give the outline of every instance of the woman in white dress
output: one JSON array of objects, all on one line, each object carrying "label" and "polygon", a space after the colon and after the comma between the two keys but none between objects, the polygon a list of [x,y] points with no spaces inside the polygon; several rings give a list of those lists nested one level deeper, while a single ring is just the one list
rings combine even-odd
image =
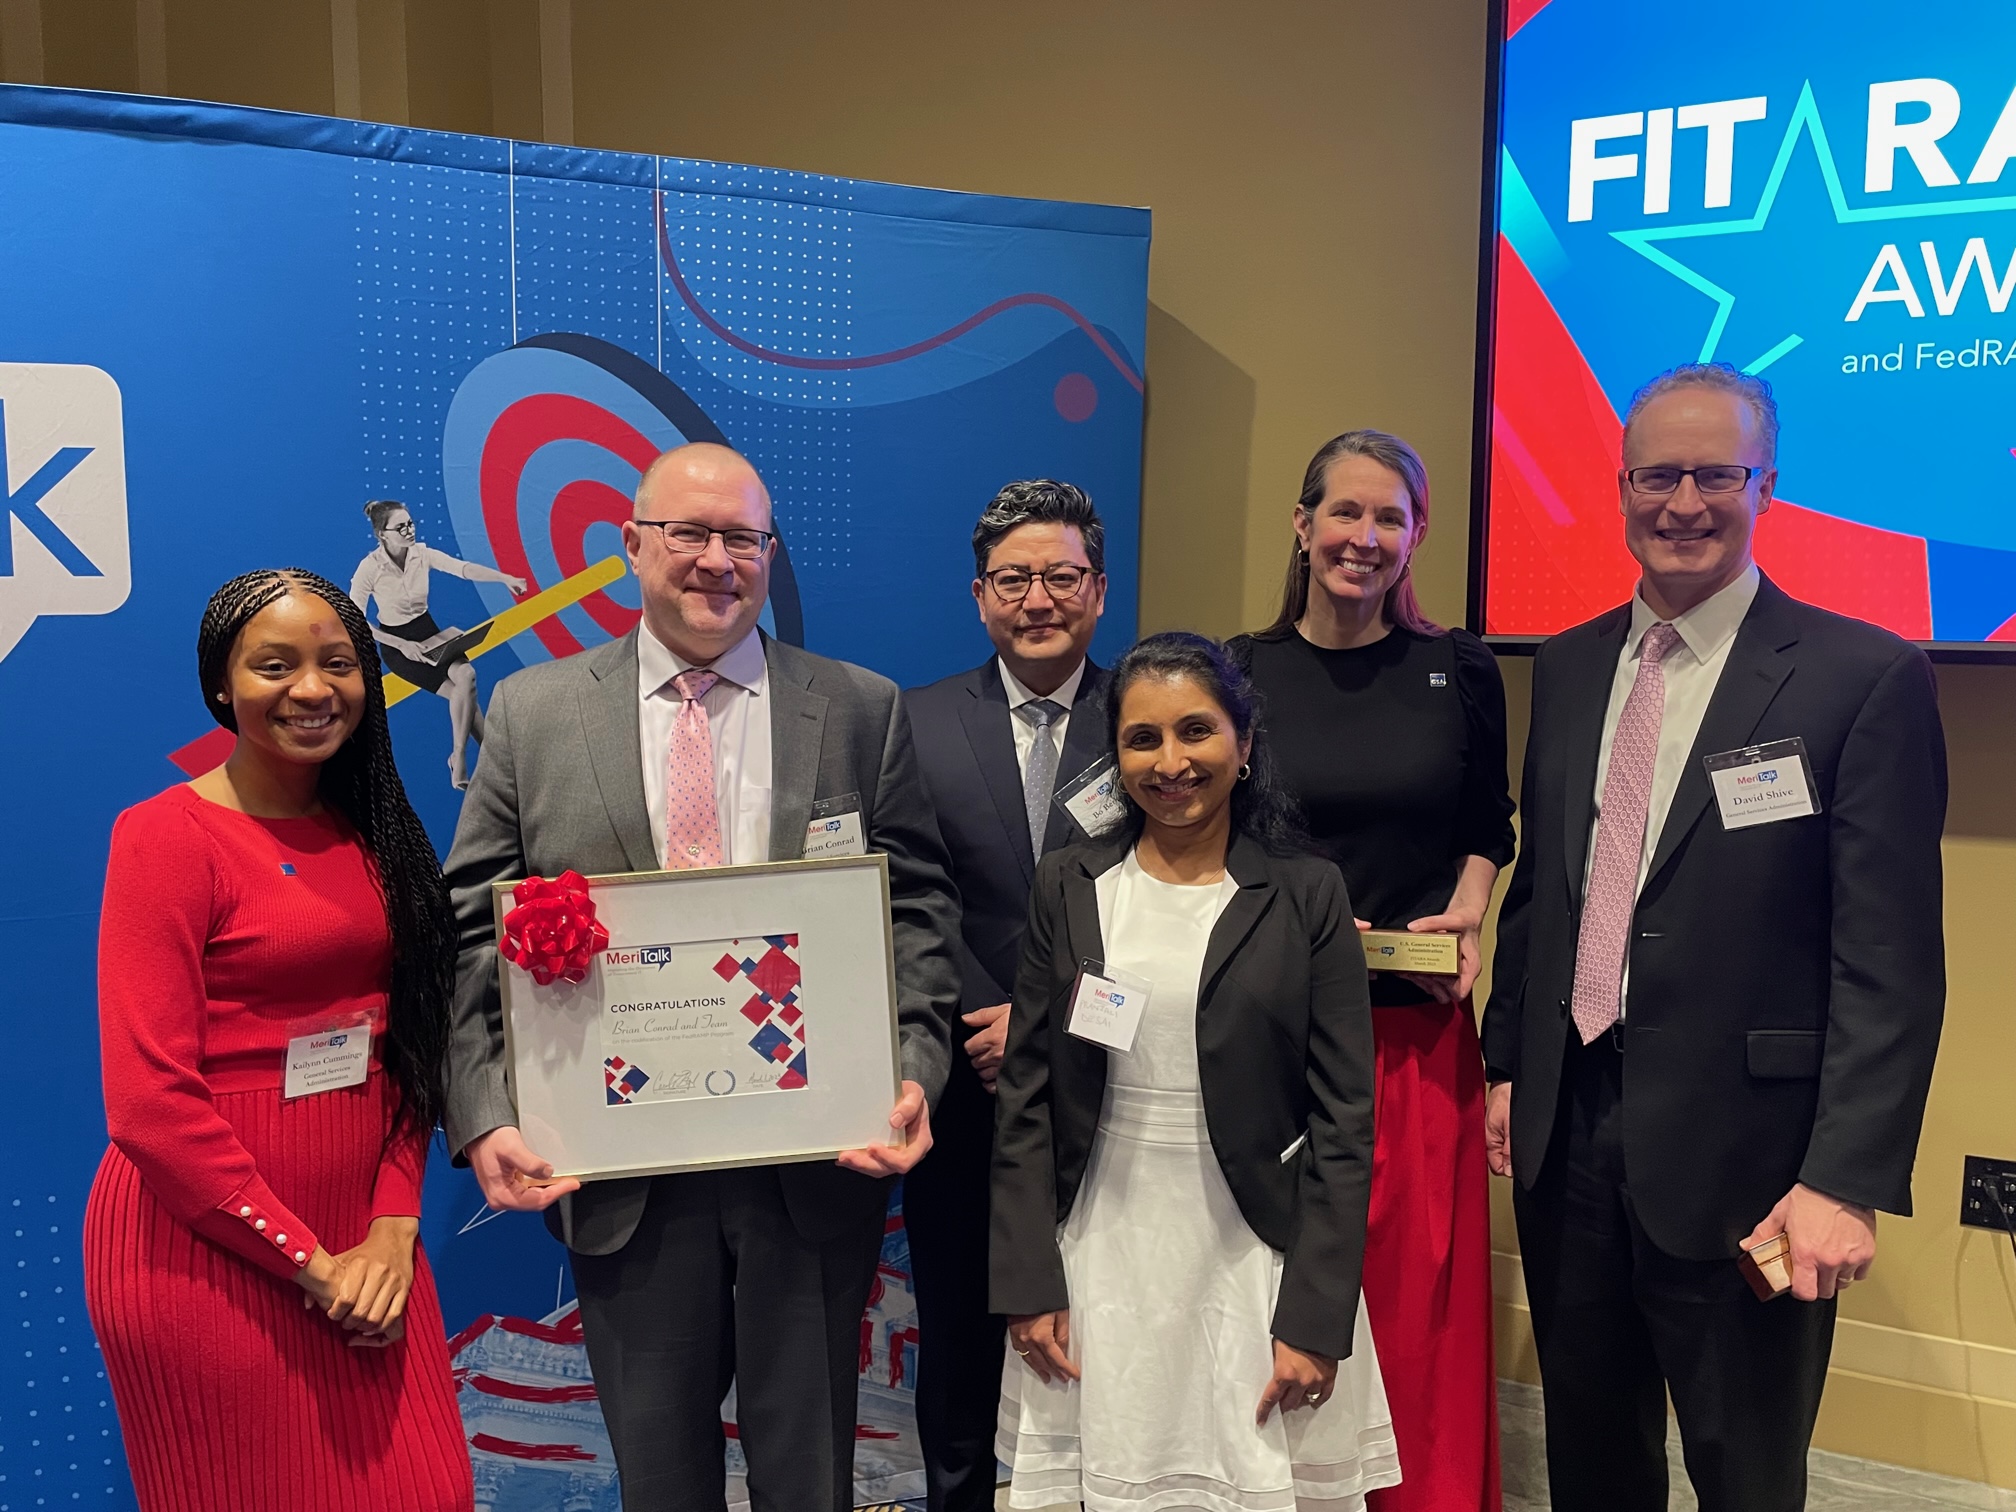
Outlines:
[{"label": "woman in white dress", "polygon": [[1169,633],[1141,641],[1115,668],[1106,698],[1126,820],[1105,837],[1049,854],[1039,865],[999,1086],[990,1282],[993,1308],[1011,1317],[998,1448],[1013,1470],[1010,1506],[1029,1509],[1081,1502],[1091,1512],[1346,1512],[1400,1477],[1385,1396],[1359,1295],[1373,1137],[1373,1050],[1365,964],[1340,872],[1299,847],[1293,808],[1273,778],[1250,685],[1215,641]]}]

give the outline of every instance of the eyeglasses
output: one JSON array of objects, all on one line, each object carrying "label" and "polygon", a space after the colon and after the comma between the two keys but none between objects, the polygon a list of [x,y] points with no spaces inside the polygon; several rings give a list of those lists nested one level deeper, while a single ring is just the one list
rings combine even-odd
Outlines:
[{"label": "eyeglasses", "polygon": [[1627,470],[1626,476],[1635,492],[1650,496],[1662,496],[1674,493],[1684,478],[1693,477],[1697,490],[1705,495],[1739,492],[1753,478],[1764,470],[1760,467],[1726,464],[1718,464],[1686,469],[1666,466],[1646,466]]},{"label": "eyeglasses", "polygon": [[1072,564],[1058,564],[1046,568],[1039,574],[1033,574],[1023,567],[1008,567],[981,574],[997,595],[1006,604],[1023,601],[1039,576],[1052,600],[1065,601],[1075,597],[1091,573],[1090,569]]},{"label": "eyeglasses", "polygon": [[664,521],[637,519],[634,524],[658,528],[666,548],[682,554],[699,555],[706,550],[712,538],[719,537],[728,556],[742,560],[759,559],[776,538],[775,532],[741,528],[717,530],[696,522],[669,520]]},{"label": "eyeglasses", "polygon": [[390,533],[412,538],[416,536],[416,526],[410,519],[404,522],[384,527],[385,533]]}]

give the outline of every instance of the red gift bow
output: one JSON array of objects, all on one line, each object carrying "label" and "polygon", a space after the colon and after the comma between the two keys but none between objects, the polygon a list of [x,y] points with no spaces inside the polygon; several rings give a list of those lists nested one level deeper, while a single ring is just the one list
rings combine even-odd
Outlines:
[{"label": "red gift bow", "polygon": [[578,984],[585,979],[595,954],[608,946],[608,930],[598,922],[586,879],[570,868],[555,879],[532,877],[518,883],[512,892],[517,905],[506,914],[499,951],[505,958],[529,972],[540,986],[551,985],[557,978]]}]

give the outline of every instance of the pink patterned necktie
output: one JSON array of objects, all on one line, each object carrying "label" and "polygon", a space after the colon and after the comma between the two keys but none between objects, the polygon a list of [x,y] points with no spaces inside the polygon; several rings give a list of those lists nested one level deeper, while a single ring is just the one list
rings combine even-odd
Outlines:
[{"label": "pink patterned necktie", "polygon": [[1649,627],[1642,638],[1638,670],[1617,724],[1601,798],[1594,853],[1580,924],[1571,1014],[1583,1044],[1593,1041],[1620,1018],[1623,966],[1635,907],[1664,703],[1663,659],[1679,644],[1679,634],[1670,623],[1660,622]]},{"label": "pink patterned necktie", "polygon": [[669,747],[666,818],[665,866],[670,870],[720,866],[724,862],[717,806],[712,739],[708,719],[700,701],[721,679],[718,673],[696,668],[679,673],[671,683],[682,702],[674,721]]}]

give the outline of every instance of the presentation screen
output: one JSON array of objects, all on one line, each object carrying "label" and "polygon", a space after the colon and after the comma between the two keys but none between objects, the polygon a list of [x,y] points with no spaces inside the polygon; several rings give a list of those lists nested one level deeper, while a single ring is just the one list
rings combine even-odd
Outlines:
[{"label": "presentation screen", "polygon": [[1760,566],[1793,595],[1956,651],[2016,648],[2016,13],[2016,6],[1975,0],[1924,12],[1886,0],[1768,0],[1742,7],[1641,6],[1613,0],[1507,0],[1494,148],[1496,194],[1479,405],[1480,523],[1472,567],[1472,626],[1500,637],[1540,638],[1625,600],[1637,576],[1617,516],[1621,422],[1636,388],[1678,362],[1721,361],[1769,380],[1781,411],[1777,497],[1757,529]]}]

